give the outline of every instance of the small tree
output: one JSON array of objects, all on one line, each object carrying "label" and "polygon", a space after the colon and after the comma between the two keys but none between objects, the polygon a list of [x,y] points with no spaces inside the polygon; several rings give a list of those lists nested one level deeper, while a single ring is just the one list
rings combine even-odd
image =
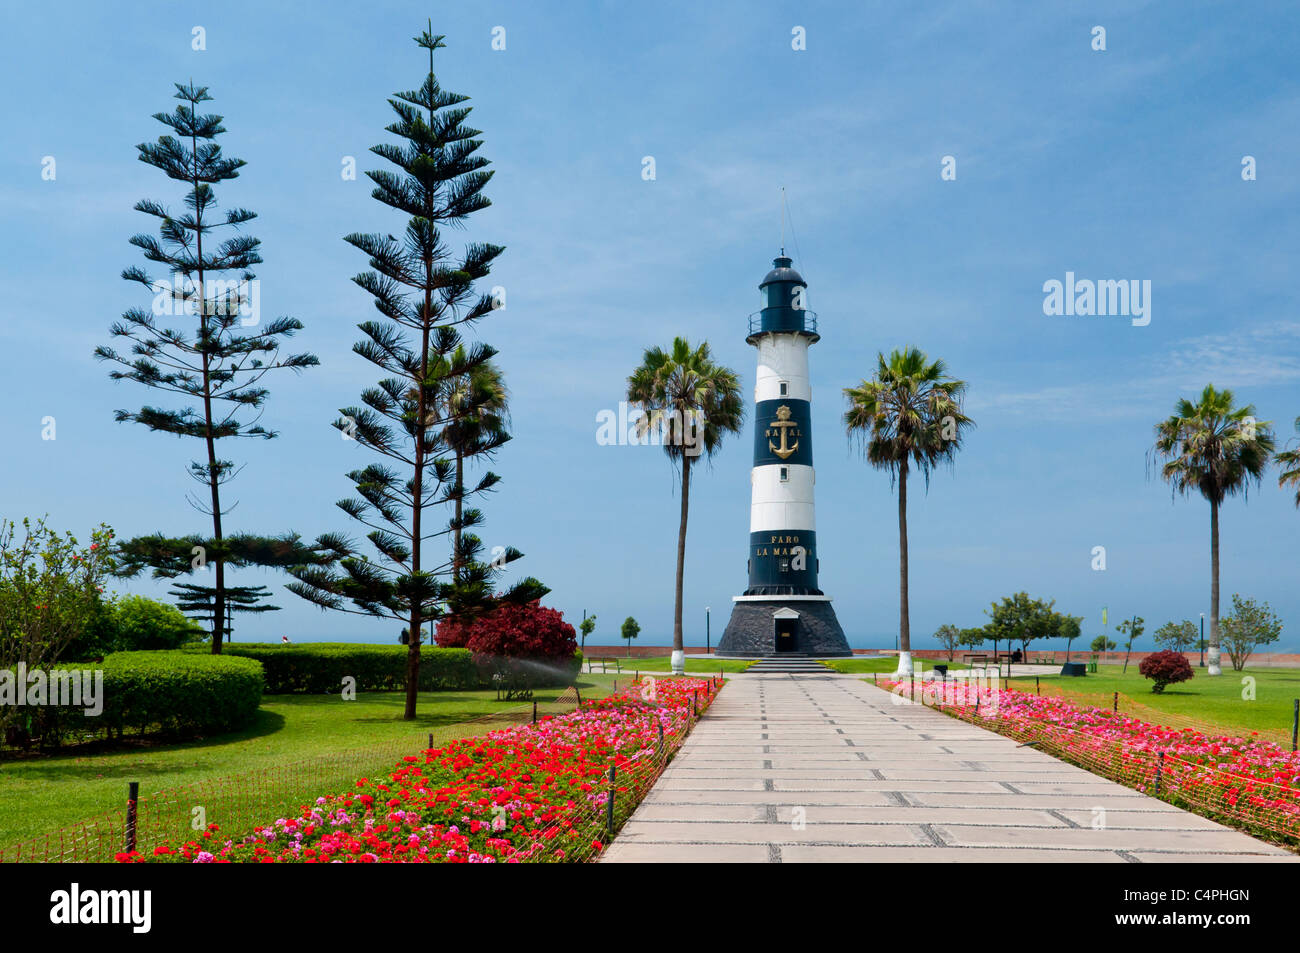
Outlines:
[{"label": "small tree", "polygon": [[956,647],[960,644],[962,632],[957,626],[950,624],[943,624],[934,632],[934,637],[946,651],[949,663],[954,660]]},{"label": "small tree", "polygon": [[1190,664],[1182,653],[1170,650],[1163,650],[1149,655],[1140,662],[1139,671],[1141,675],[1153,681],[1152,693],[1161,693],[1168,684],[1183,682],[1192,678],[1193,674]]},{"label": "small tree", "polygon": [[1249,657],[1258,646],[1278,641],[1283,625],[1280,617],[1273,613],[1268,603],[1259,604],[1253,597],[1244,599],[1238,594],[1232,594],[1233,612],[1221,622],[1221,635],[1235,671],[1241,671]]},{"label": "small tree", "polygon": [[1060,616],[1054,610],[1054,600],[1034,599],[1024,592],[1019,592],[1010,597],[1005,597],[998,603],[993,603],[988,613],[990,620],[986,629],[996,646],[999,641],[1006,641],[1010,650],[1011,641],[1020,641],[1023,652],[1027,657],[1029,643],[1034,639],[1048,638],[1058,632]]},{"label": "small tree", "polygon": [[621,630],[621,637],[627,641],[628,649],[628,656],[630,657],[631,640],[636,639],[640,631],[640,626],[633,617],[629,616],[622,625]]},{"label": "small tree", "polygon": [[961,630],[958,639],[958,645],[967,648],[974,648],[980,646],[987,640],[988,636],[986,629],[982,627],[975,628],[965,628]]},{"label": "small tree", "polygon": [[1067,654],[1066,661],[1070,661],[1070,648],[1073,641],[1081,635],[1081,629],[1082,617],[1076,617],[1068,615],[1057,615],[1057,634],[1067,641]]},{"label": "small tree", "polygon": [[1092,652],[1098,653],[1102,653],[1114,650],[1117,646],[1116,642],[1104,634],[1095,637],[1090,646]]},{"label": "small tree", "polygon": [[585,639],[592,634],[594,630],[597,616],[593,614],[584,618],[581,623],[580,627],[581,637],[581,650],[585,652]]},{"label": "small tree", "polygon": [[1194,646],[1198,640],[1198,630],[1196,625],[1188,619],[1180,622],[1168,621],[1153,633],[1153,640],[1157,646],[1173,651],[1182,652]]},{"label": "small tree", "polygon": [[1125,646],[1126,652],[1123,670],[1126,674],[1133,643],[1144,631],[1144,617],[1135,616],[1119,624],[1116,628],[1119,633],[1128,636]]}]

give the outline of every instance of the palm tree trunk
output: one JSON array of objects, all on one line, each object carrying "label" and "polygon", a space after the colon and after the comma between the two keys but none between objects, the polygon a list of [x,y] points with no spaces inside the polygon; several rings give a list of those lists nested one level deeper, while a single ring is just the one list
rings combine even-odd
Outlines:
[{"label": "palm tree trunk", "polygon": [[900,469],[899,484],[900,599],[899,630],[899,653],[897,674],[903,675],[912,673],[910,645],[909,589],[908,582],[909,568],[907,522],[907,467],[905,461]]},{"label": "palm tree trunk", "polygon": [[1220,647],[1219,612],[1220,593],[1219,578],[1219,503],[1211,498],[1211,570],[1212,574],[1211,585],[1211,622],[1207,658],[1207,675],[1222,675],[1220,663],[1221,652]]},{"label": "palm tree trunk", "polygon": [[674,673],[680,674],[684,673],[683,627],[682,623],[685,545],[686,540],[689,502],[690,458],[688,454],[682,454],[682,479],[681,506],[676,570],[672,665]]}]

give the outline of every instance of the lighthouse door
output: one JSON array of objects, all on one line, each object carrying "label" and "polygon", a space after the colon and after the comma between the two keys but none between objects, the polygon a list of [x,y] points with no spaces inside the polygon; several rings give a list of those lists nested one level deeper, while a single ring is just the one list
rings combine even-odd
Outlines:
[{"label": "lighthouse door", "polygon": [[785,652],[794,652],[796,648],[796,634],[798,622],[797,618],[776,618],[775,623],[776,628],[775,643],[775,648],[778,653]]}]

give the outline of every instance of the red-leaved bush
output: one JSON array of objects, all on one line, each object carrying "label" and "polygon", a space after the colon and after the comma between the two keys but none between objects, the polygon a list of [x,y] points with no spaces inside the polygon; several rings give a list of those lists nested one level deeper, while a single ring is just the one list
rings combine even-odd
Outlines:
[{"label": "red-leaved bush", "polygon": [[535,602],[520,606],[504,606],[483,617],[470,626],[466,646],[477,655],[535,659],[571,659],[577,650],[577,641],[574,627],[564,621],[562,613]]},{"label": "red-leaved bush", "polygon": [[435,633],[434,640],[439,647],[448,648],[466,648],[472,624],[453,618],[447,618],[438,622]]},{"label": "red-leaved bush", "polygon": [[1168,649],[1148,655],[1139,665],[1139,671],[1141,675],[1153,681],[1152,692],[1161,693],[1167,685],[1192,679],[1193,673],[1190,664],[1183,654]]},{"label": "red-leaved bush", "polygon": [[575,628],[564,621],[562,612],[533,603],[519,606],[504,606],[470,623],[444,619],[437,627],[435,640],[440,647],[466,647],[474,653],[475,662],[485,679],[497,676],[514,692],[525,692],[534,685],[547,683],[576,671],[573,664],[577,647]]}]

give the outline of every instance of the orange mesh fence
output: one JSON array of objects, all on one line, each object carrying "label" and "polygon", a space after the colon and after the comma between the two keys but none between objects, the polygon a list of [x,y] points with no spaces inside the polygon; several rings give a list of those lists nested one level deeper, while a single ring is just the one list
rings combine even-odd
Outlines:
[{"label": "orange mesh fence", "polygon": [[1291,726],[1264,727],[1245,729],[1185,714],[1157,709],[1121,692],[1102,693],[1082,692],[1064,688],[1054,683],[1036,683],[1023,679],[1013,678],[1007,686],[1015,690],[1067,699],[1076,703],[1131,716],[1158,726],[1194,731],[1207,736],[1240,738],[1244,741],[1265,740],[1290,751],[1292,742]]},{"label": "orange mesh fence", "polygon": [[[716,676],[706,680],[705,687],[694,697],[692,706],[676,713],[663,731],[658,745],[628,758],[617,758],[604,769],[605,781],[598,792],[567,820],[564,826],[537,841],[526,855],[516,855],[522,860],[537,862],[579,862],[596,860],[649,792],[680,748],[698,720],[712,703],[725,681]],[[639,679],[632,685],[641,685],[645,680]]]},{"label": "orange mesh fence", "polygon": [[[214,822],[222,831],[242,831],[325,793],[348,789],[356,778],[388,769],[403,756],[432,745],[501,728],[577,708],[577,693],[571,687],[553,701],[522,704],[424,732],[339,752],[205,780],[167,790],[141,791],[135,805],[134,848],[146,854],[158,845],[190,839]],[[0,847],[0,863],[19,862],[57,863],[76,862],[110,862],[132,842],[128,829],[132,820],[127,790],[123,790],[123,806],[40,835]]]},{"label": "orange mesh fence", "polygon": [[[159,845],[175,845],[195,838],[210,825],[217,824],[223,836],[249,831],[279,816],[289,816],[321,796],[350,790],[358,778],[384,775],[411,753],[572,712],[580,706],[581,695],[571,687],[553,701],[524,703],[424,733],[351,750],[202,781],[168,790],[139,794],[133,809],[124,795],[124,807],[0,848],[0,862],[110,862],[131,846],[146,857]],[[581,809],[553,831],[547,830],[518,859],[531,861],[586,860],[596,857],[652,786],[723,684],[722,678],[708,679],[690,707],[668,720],[656,749],[602,766],[607,779],[612,766],[614,776]]]},{"label": "orange mesh fence", "polygon": [[1239,731],[1205,730],[1192,719],[1184,726],[1141,720],[1132,712],[1111,708],[1079,706],[1077,696],[1061,693],[1058,697],[1072,705],[1089,724],[1085,729],[1061,724],[1025,712],[1019,703],[1031,694],[928,680],[913,682],[875,682],[880,687],[1040,750],[1061,760],[1193,812],[1293,847],[1300,845],[1300,786],[1300,757],[1280,746]]}]

